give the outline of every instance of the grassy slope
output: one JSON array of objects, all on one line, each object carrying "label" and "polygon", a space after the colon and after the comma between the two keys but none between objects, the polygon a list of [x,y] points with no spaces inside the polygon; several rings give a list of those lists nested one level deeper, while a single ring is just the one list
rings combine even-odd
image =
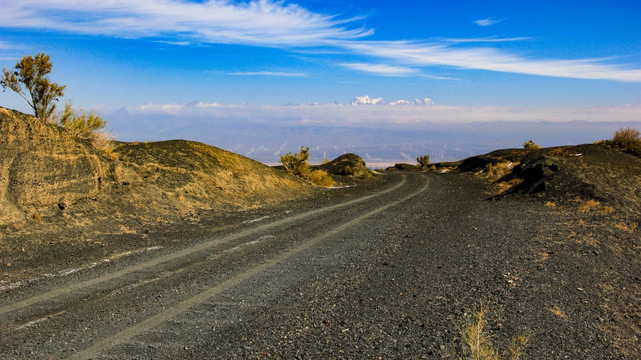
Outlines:
[{"label": "grassy slope", "polygon": [[[77,140],[58,126],[44,123],[33,117],[16,111],[0,108],[0,206],[4,209],[0,214],[0,228],[19,223],[33,223],[27,229],[49,224],[74,214],[73,220],[63,219],[65,226],[112,219],[116,223],[127,217],[151,221],[161,218],[178,218],[199,208],[212,209],[223,207],[240,208],[253,207],[294,198],[309,191],[310,186],[294,177],[239,155],[200,143],[185,141],[172,141],[145,143],[119,143],[114,157],[100,151],[87,142]],[[78,217],[89,215],[86,221],[76,221]]]},{"label": "grassy slope", "polygon": [[136,172],[147,183],[176,196],[181,203],[187,203],[197,206],[209,207],[219,205],[250,206],[290,198],[310,189],[308,185],[294,177],[245,157],[202,143],[180,140],[158,142],[121,144],[116,150],[121,161]]}]

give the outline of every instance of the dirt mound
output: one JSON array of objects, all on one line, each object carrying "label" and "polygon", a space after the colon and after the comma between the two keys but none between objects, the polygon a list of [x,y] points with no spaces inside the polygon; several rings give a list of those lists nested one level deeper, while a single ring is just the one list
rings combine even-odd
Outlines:
[{"label": "dirt mound", "polygon": [[533,193],[543,192],[548,196],[559,198],[572,198],[595,199],[638,214],[641,204],[641,158],[599,145],[587,144],[583,145],[542,149],[533,151],[524,156],[520,165],[514,168],[514,174],[524,181],[515,190],[522,192]]},{"label": "dirt mound", "polygon": [[523,157],[528,154],[528,150],[520,149],[503,149],[494,151],[485,155],[475,156],[465,159],[458,165],[458,170],[465,172],[471,172],[484,171],[489,165],[495,166],[500,163],[507,162],[520,163]]},{"label": "dirt mound", "polygon": [[360,156],[350,153],[341,156],[327,163],[318,166],[318,168],[327,172],[332,175],[347,176],[362,178],[371,178],[374,176],[371,170],[368,169],[364,160]]},{"label": "dirt mound", "polygon": [[386,168],[386,170],[391,171],[417,171],[418,167],[414,164],[402,163],[397,163],[393,166],[389,166],[391,167]]},{"label": "dirt mound", "polygon": [[237,205],[248,205],[289,198],[298,192],[307,190],[307,185],[299,179],[250,159],[218,148],[201,143],[181,140],[143,143],[125,143],[116,148],[116,152],[123,163],[132,169],[148,184],[155,186],[163,192],[174,194],[183,204],[187,203],[195,207],[210,207],[218,204]]},{"label": "dirt mound", "polygon": [[0,107],[0,206],[3,210],[0,214],[0,224],[24,220],[38,212],[52,213],[58,208],[81,200],[94,198],[102,191],[110,175],[112,168],[110,161],[88,143],[78,140],[57,126],[45,123],[32,116]]},{"label": "dirt mound", "polygon": [[556,147],[532,150],[516,149],[498,150],[485,155],[472,157],[464,160],[459,167],[459,171],[476,172],[487,177],[502,190],[507,190],[503,194],[518,193],[540,194],[551,200],[575,199],[580,198],[584,200],[592,199],[605,202],[622,210],[638,214],[641,207],[641,158],[597,144],[584,144],[586,145]]},{"label": "dirt mound", "polygon": [[175,219],[198,208],[213,209],[221,206],[250,207],[291,199],[308,190],[308,185],[298,179],[241,156],[200,143],[182,141],[136,144],[119,143],[115,153],[110,156],[95,148],[91,143],[77,139],[58,126],[45,123],[32,116],[0,107],[0,207],[0,227],[16,223],[34,223],[29,226],[18,226],[25,231],[57,222],[66,226],[93,224],[97,222],[121,222],[125,217],[143,221],[156,221],[160,218]]}]

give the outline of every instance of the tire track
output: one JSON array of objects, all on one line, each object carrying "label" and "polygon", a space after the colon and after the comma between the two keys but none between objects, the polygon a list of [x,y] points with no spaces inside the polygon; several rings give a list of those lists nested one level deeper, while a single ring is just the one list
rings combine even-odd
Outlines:
[{"label": "tire track", "polygon": [[136,264],[114,272],[91,279],[74,283],[11,303],[0,307],[0,316],[13,312],[24,309],[36,304],[55,299],[64,295],[124,277],[130,274],[143,271],[165,263],[187,257],[193,254],[207,251],[214,247],[263,232],[279,226],[285,226],[307,218],[317,216],[375,198],[399,189],[406,183],[407,178],[404,174],[399,183],[389,188],[374,194],[368,195],[346,202],[308,211],[303,213],[268,223],[246,230],[219,238],[212,238],[200,244],[153,258],[153,259]]},{"label": "tire track", "polygon": [[[194,307],[260,273],[317,244],[326,239],[336,235],[366,219],[412,198],[427,190],[429,183],[428,178],[423,178],[425,183],[420,189],[405,197],[390,202],[344,223],[295,247],[280,254],[265,262],[220,283],[151,317],[112,336],[102,340],[87,348],[73,355],[68,359],[85,359],[94,358],[110,348],[128,341],[136,336],[157,326],[181,314]],[[403,181],[392,189],[384,190],[388,192],[397,188],[404,183],[407,178],[403,177]]]}]

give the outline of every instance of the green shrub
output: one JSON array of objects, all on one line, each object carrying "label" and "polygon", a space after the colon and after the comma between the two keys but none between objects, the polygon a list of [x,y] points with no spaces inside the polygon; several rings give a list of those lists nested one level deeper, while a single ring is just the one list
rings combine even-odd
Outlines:
[{"label": "green shrub", "polygon": [[309,147],[301,147],[301,151],[295,154],[289,153],[280,156],[280,161],[286,171],[298,177],[308,180],[311,178],[311,171],[310,167],[308,163],[309,155]]},{"label": "green shrub", "polygon": [[418,163],[417,167],[420,169],[427,169],[427,168],[430,163],[430,156],[428,155],[424,155],[417,157],[417,159],[416,159]]},{"label": "green shrub", "polygon": [[105,127],[106,121],[104,120],[93,111],[87,112],[83,110],[79,110],[77,111],[73,110],[71,103],[67,102],[65,105],[65,109],[59,115],[58,120],[58,124],[73,134],[77,138],[88,140],[92,140],[96,138],[99,131]]},{"label": "green shrub", "polygon": [[326,171],[322,170],[314,170],[311,174],[311,182],[315,185],[323,187],[332,187],[336,184],[334,180]]},{"label": "green shrub", "polygon": [[531,138],[530,140],[524,143],[523,145],[524,149],[529,150],[535,150],[540,148]]}]

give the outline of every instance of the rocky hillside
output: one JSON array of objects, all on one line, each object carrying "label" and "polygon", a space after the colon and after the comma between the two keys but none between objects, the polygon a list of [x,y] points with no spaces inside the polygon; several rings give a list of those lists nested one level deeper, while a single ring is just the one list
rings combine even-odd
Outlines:
[{"label": "rocky hillside", "polygon": [[118,143],[114,152],[108,154],[94,147],[91,143],[79,140],[57,126],[44,123],[32,116],[0,107],[0,227],[26,222],[47,223],[63,219],[68,226],[70,214],[92,214],[91,219],[135,217],[139,219],[153,221],[161,217],[178,217],[201,208],[209,209],[220,207],[252,207],[293,198],[309,190],[309,185],[293,177],[249,159],[208,145],[186,141],[174,141],[151,143]]},{"label": "rocky hillside", "polygon": [[507,193],[521,193],[536,194],[551,199],[563,199],[568,200],[577,199],[602,201],[626,212],[641,214],[641,158],[598,144],[584,144],[584,145],[547,148],[532,150],[516,149],[498,150],[485,155],[468,158],[459,165],[459,170],[466,172],[495,173],[499,175],[493,182],[498,185],[509,184],[502,189],[508,189]]},{"label": "rocky hillside", "polygon": [[250,159],[206,144],[181,140],[141,143],[124,143],[117,147],[116,152],[120,160],[129,168],[135,171],[137,181],[156,187],[164,193],[168,193],[177,198],[181,203],[196,207],[210,207],[217,204],[251,206],[278,199],[287,199],[302,191],[308,190],[308,185],[297,178]]},{"label": "rocky hillside", "polygon": [[24,220],[35,213],[42,211],[49,213],[81,200],[94,198],[103,191],[113,168],[112,163],[89,144],[79,141],[58,127],[44,123],[34,117],[0,107],[0,206],[3,210],[0,214],[0,224]]}]

